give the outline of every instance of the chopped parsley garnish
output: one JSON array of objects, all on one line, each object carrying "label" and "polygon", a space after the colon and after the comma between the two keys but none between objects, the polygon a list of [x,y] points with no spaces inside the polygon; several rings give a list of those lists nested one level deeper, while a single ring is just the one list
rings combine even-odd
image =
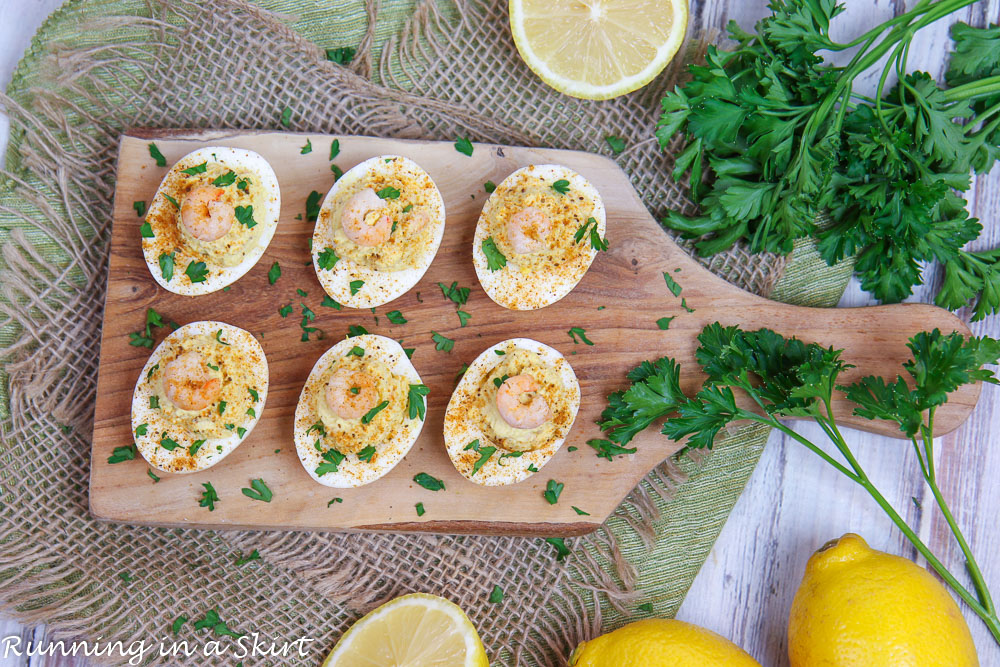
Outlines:
[{"label": "chopped parsley garnish", "polygon": [[311,191],[306,200],[306,220],[313,223],[318,217],[320,210],[320,193],[316,191]]},{"label": "chopped parsley garnish", "polygon": [[408,392],[408,415],[411,420],[417,418],[423,421],[426,410],[425,398],[429,393],[429,388],[422,384],[410,384]]},{"label": "chopped parsley garnish", "polygon": [[568,453],[569,452],[577,451],[578,448],[575,446],[569,446],[567,449]]},{"label": "chopped parsley garnish", "polygon": [[286,128],[290,127],[290,123],[292,112],[291,108],[287,107],[284,107],[281,113],[280,118],[280,124]]},{"label": "chopped parsley garnish", "polygon": [[183,615],[179,615],[174,621],[171,627],[173,634],[178,634],[183,625],[188,621],[187,617]]},{"label": "chopped parsley garnish", "polygon": [[459,152],[467,156],[472,156],[474,149],[472,142],[467,137],[459,137],[454,144],[455,149]]},{"label": "chopped parsley garnish", "polygon": [[240,178],[237,183],[237,189],[242,191],[246,191],[251,183],[250,178]]},{"label": "chopped parsley garnish", "polygon": [[605,140],[612,152],[616,155],[624,151],[626,144],[625,140],[623,138],[613,135],[607,135]]},{"label": "chopped parsley garnish", "polygon": [[[578,344],[581,341],[587,345],[591,346],[595,344],[587,338],[585,334],[585,329],[578,327],[573,327],[568,331],[568,335],[572,338],[574,343]],[[576,340],[578,336],[580,340]]]},{"label": "chopped parsley garnish", "polygon": [[155,235],[149,222],[145,220],[140,227],[140,234],[142,238],[155,238]]},{"label": "chopped parsley garnish", "polygon": [[327,451],[322,454],[324,461],[315,470],[316,474],[321,476],[330,472],[337,472],[339,464],[346,458],[339,450],[332,449]]},{"label": "chopped parsley garnish", "polygon": [[331,164],[330,167],[331,172],[334,173],[335,181],[343,176],[343,171],[339,166],[335,164]]},{"label": "chopped parsley garnish", "polygon": [[565,543],[565,538],[545,538],[545,541],[551,545],[556,549],[556,557],[557,561],[562,561],[571,553],[570,550]]},{"label": "chopped parsley garnish", "polygon": [[261,560],[261,557],[257,549],[253,549],[247,556],[238,556],[235,562],[236,567],[240,567],[250,562],[257,560]]},{"label": "chopped parsley garnish", "polygon": [[425,514],[425,510],[424,506],[422,502],[418,502],[415,506],[417,516],[419,517],[424,515]]},{"label": "chopped parsley garnish", "polygon": [[329,507],[334,504],[337,503],[342,503],[343,499],[340,497],[334,497],[328,502],[327,507]]},{"label": "chopped parsley garnish", "polygon": [[394,324],[406,324],[407,320],[399,310],[394,310],[387,313],[386,312],[386,316],[389,321]]},{"label": "chopped parsley garnish", "polygon": [[407,356],[408,359],[412,359],[413,353],[415,352],[415,348],[404,348],[404,352]]},{"label": "chopped parsley garnish", "polygon": [[546,490],[543,493],[544,498],[552,505],[556,504],[565,484],[550,479],[547,484]]},{"label": "chopped parsley garnish", "polygon": [[509,375],[505,374],[500,377],[493,378],[494,385],[499,389],[503,384],[509,377]]},{"label": "chopped parsley garnish", "polygon": [[459,287],[457,281],[454,281],[451,286],[447,286],[443,283],[439,282],[437,284],[441,289],[444,296],[452,301],[459,306],[464,305],[468,300],[471,289],[467,287]]},{"label": "chopped parsley garnish", "polygon": [[273,495],[271,491],[263,480],[258,478],[251,480],[251,488],[242,488],[241,493],[251,499],[269,503],[272,499]]},{"label": "chopped parsley garnish", "polygon": [[129,346],[152,348],[154,342],[153,338],[145,335],[141,332],[133,332],[129,333],[130,337]]},{"label": "chopped parsley garnish", "polygon": [[200,283],[206,280],[208,273],[206,262],[190,262],[185,269],[185,274],[188,276],[191,283]]},{"label": "chopped parsley garnish", "polygon": [[490,271],[496,271],[506,266],[507,260],[505,256],[497,247],[493,237],[489,237],[483,241],[481,248],[486,257],[488,267]]},{"label": "chopped parsley garnish", "polygon": [[333,160],[339,155],[340,151],[340,144],[339,139],[334,139],[331,144],[329,155],[329,160]]},{"label": "chopped parsley garnish", "polygon": [[507,458],[519,458],[524,454],[520,450],[515,452],[509,452],[501,455],[498,459],[498,465],[505,465],[501,462]]},{"label": "chopped parsley garnish", "polygon": [[203,163],[181,170],[181,173],[189,175],[195,175],[207,172],[207,161],[203,162]]},{"label": "chopped parsley garnish", "polygon": [[432,331],[432,338],[435,343],[435,349],[439,351],[450,352],[453,348],[454,344],[454,340],[448,338],[436,332]]},{"label": "chopped parsley garnish", "polygon": [[161,271],[162,278],[168,282],[172,279],[174,271],[174,252],[168,253],[161,253],[158,260]]},{"label": "chopped parsley garnish", "polygon": [[501,350],[494,350],[494,353],[498,356],[503,356],[506,354],[505,351]]},{"label": "chopped parsley garnish", "polygon": [[315,313],[305,304],[300,302],[300,307],[301,305],[303,315],[306,320],[312,322],[315,318]]},{"label": "chopped parsley garnish", "polygon": [[681,295],[682,287],[666,272],[664,272],[663,275],[665,282],[669,289],[675,297]]},{"label": "chopped parsley garnish", "polygon": [[270,285],[274,285],[281,275],[281,269],[278,261],[275,261],[270,268],[268,272],[268,280]]},{"label": "chopped parsley garnish", "polygon": [[219,366],[213,364],[209,362],[206,362],[206,366],[211,369],[217,371],[219,370]]},{"label": "chopped parsley garnish", "polygon": [[527,468],[528,471],[533,473],[537,473],[539,470],[533,465],[535,464],[529,464]]},{"label": "chopped parsley garnish", "polygon": [[326,307],[331,307],[337,310],[341,310],[342,306],[336,300],[332,299],[329,295],[325,295],[323,300],[320,305]]},{"label": "chopped parsley garnish", "polygon": [[225,173],[220,175],[213,180],[213,185],[217,187],[228,187],[237,181],[237,175],[234,171],[230,170]]},{"label": "chopped parsley garnish", "polygon": [[179,443],[178,443],[167,435],[165,431],[161,435],[160,446],[168,451],[172,451],[178,447],[179,447]]},{"label": "chopped parsley garnish", "polygon": [[695,309],[688,306],[686,302],[686,298],[682,298],[681,303],[681,307],[685,309],[688,313],[692,313],[695,312]]},{"label": "chopped parsley garnish", "polygon": [[433,491],[445,490],[445,485],[443,481],[432,476],[424,472],[421,472],[414,476],[413,481],[422,487],[428,490]]},{"label": "chopped parsley garnish", "polygon": [[278,311],[279,315],[283,318],[287,317],[293,310],[293,305],[290,303],[281,307]]},{"label": "chopped parsley garnish", "polygon": [[180,209],[180,205],[176,199],[168,194],[164,193],[163,194],[164,198],[168,200],[175,208],[179,210]]},{"label": "chopped parsley garnish", "polygon": [[144,217],[146,210],[146,201],[133,201],[133,207],[136,211],[137,217]]},{"label": "chopped parsley garnish", "polygon": [[387,400],[381,402],[370,410],[363,416],[361,420],[363,424],[367,424],[371,422],[376,416],[380,412],[389,405],[389,401]]},{"label": "chopped parsley garnish", "polygon": [[601,239],[598,230],[598,221],[593,217],[589,217],[577,230],[574,234],[574,241],[577,243],[581,242],[585,236],[589,234],[590,244],[592,248],[598,251],[607,251],[609,246],[606,239]]},{"label": "chopped parsley garnish", "polygon": [[369,333],[366,328],[360,325],[349,325],[348,330],[348,337],[354,337],[362,335],[366,335]]},{"label": "chopped parsley garnish", "polygon": [[371,462],[371,460],[375,454],[376,450],[374,446],[370,445],[364,448],[357,453],[357,456],[360,461],[367,462]]},{"label": "chopped parsley garnish", "polygon": [[227,402],[223,400],[219,402],[218,407],[218,413],[220,416],[224,414],[225,411],[227,406]]},{"label": "chopped parsley garnish", "polygon": [[493,181],[489,180],[484,183],[484,191],[489,194],[492,194],[496,189],[496,185]]},{"label": "chopped parsley garnish", "polygon": [[151,469],[147,468],[147,474],[151,479],[154,483],[156,483],[160,481],[160,477],[155,474]]},{"label": "chopped parsley garnish", "polygon": [[663,317],[656,320],[656,324],[660,330],[668,330],[670,325],[672,321],[677,316],[671,316],[669,317]]},{"label": "chopped parsley garnish", "polygon": [[115,464],[135,459],[137,451],[134,445],[130,445],[128,446],[116,447],[111,454],[106,461],[110,464]]},{"label": "chopped parsley garnish", "polygon": [[488,602],[495,604],[498,604],[502,602],[504,597],[504,592],[502,588],[498,585],[494,585],[492,590],[488,598]]},{"label": "chopped parsley garnish", "polygon": [[305,145],[300,148],[300,154],[308,154],[312,152],[312,147],[311,140],[307,138],[307,141]]},{"label": "chopped parsley garnish", "polygon": [[453,380],[457,383],[462,377],[469,368],[468,364],[463,363],[460,369]]},{"label": "chopped parsley garnish", "polygon": [[375,193],[382,199],[398,199],[400,195],[400,191],[394,187],[390,186],[386,186]]},{"label": "chopped parsley garnish", "polygon": [[189,455],[194,456],[205,443],[207,441],[204,439],[198,439],[191,444],[189,448]]},{"label": "chopped parsley garnish", "polygon": [[256,402],[260,400],[258,391],[254,388],[248,387],[248,391],[252,399]]},{"label": "chopped parsley garnish", "polygon": [[231,423],[224,424],[224,426],[227,430],[233,431],[235,428],[235,424]]},{"label": "chopped parsley garnish", "polygon": [[[356,48],[348,46],[341,46],[343,47],[327,48],[325,52],[327,60],[342,65],[348,65],[354,58],[356,54]],[[331,160],[334,154],[331,150]]]},{"label": "chopped parsley garnish", "polygon": [[568,180],[564,179],[559,179],[551,184],[551,188],[555,191],[560,194],[564,194],[568,193],[570,184]]},{"label": "chopped parsley garnish", "polygon": [[205,490],[202,495],[199,505],[201,507],[207,507],[210,511],[214,511],[215,507],[214,504],[220,501],[218,494],[211,483],[207,482],[202,484]]},{"label": "chopped parsley garnish", "polygon": [[365,281],[359,279],[355,280],[349,282],[350,293],[352,296],[357,294],[360,289],[365,285]]},{"label": "chopped parsley garnish", "polygon": [[148,150],[150,155],[155,161],[156,166],[161,167],[166,167],[166,160],[165,156],[161,153],[156,144],[152,142],[148,144]]},{"label": "chopped parsley garnish", "polygon": [[488,446],[484,447],[478,447],[474,450],[480,454],[480,458],[474,463],[471,475],[474,475],[483,467],[497,450],[497,448],[493,446]]},{"label": "chopped parsley garnish", "polygon": [[349,350],[345,356],[352,356],[363,357],[365,353],[365,350],[359,346],[355,345]]},{"label": "chopped parsley garnish", "polygon": [[402,210],[403,213],[407,213],[411,211],[414,206],[411,202],[411,204],[407,204]]},{"label": "chopped parsley garnish", "polygon": [[319,268],[326,270],[332,270],[336,265],[340,258],[336,253],[334,249],[330,247],[325,247],[317,256],[317,261]]},{"label": "chopped parsley garnish", "polygon": [[148,431],[148,423],[143,423],[136,427],[135,432],[135,436],[141,436],[145,435]]},{"label": "chopped parsley garnish", "polygon": [[247,206],[235,206],[235,216],[238,222],[243,225],[248,229],[251,229],[258,224],[253,218],[253,208],[251,204]]},{"label": "chopped parsley garnish", "polygon": [[590,516],[590,513],[583,510],[575,506],[571,506],[571,508],[577,513],[575,514],[586,516]]},{"label": "chopped parsley garnish", "polygon": [[242,637],[244,635],[234,631],[229,628],[226,622],[222,621],[216,610],[210,610],[203,619],[195,622],[194,626],[195,630],[210,629],[218,636]]},{"label": "chopped parsley garnish", "polygon": [[318,421],[309,427],[307,431],[307,435],[311,434],[314,430],[324,437],[327,435],[326,431],[325,426],[322,421]]},{"label": "chopped parsley garnish", "polygon": [[229,343],[226,342],[221,339],[222,330],[221,328],[216,332],[215,337],[216,341],[223,345],[229,346]]},{"label": "chopped parsley garnish", "polygon": [[300,288],[297,288],[296,291],[299,296],[306,297],[308,296],[308,293],[304,290]]},{"label": "chopped parsley garnish", "polygon": [[465,327],[469,319],[471,319],[471,315],[464,311],[458,309],[457,314],[459,318],[461,327]]},{"label": "chopped parsley garnish", "polygon": [[160,409],[159,402],[159,397],[156,395],[151,395],[149,398],[149,407],[152,409]]},{"label": "chopped parsley garnish", "polygon": [[611,462],[616,455],[633,454],[637,452],[637,448],[626,448],[616,444],[608,440],[600,439],[592,439],[587,441],[588,445],[596,450],[598,458],[605,458]]}]

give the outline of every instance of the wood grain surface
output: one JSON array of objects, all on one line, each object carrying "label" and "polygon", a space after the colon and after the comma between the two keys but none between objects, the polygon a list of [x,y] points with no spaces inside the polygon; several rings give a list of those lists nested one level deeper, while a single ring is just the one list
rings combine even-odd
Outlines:
[{"label": "wood grain surface", "polygon": [[[637,453],[606,462],[585,441],[601,436],[595,424],[607,404],[606,396],[622,386],[626,373],[643,360],[669,354],[681,363],[683,388],[691,393],[703,377],[694,358],[697,334],[712,321],[752,328],[767,326],[783,334],[845,348],[845,357],[870,374],[895,374],[908,355],[905,340],[926,327],[965,331],[964,323],[945,310],[917,304],[839,310],[801,308],[763,299],[730,285],[696,263],[667,236],[634,193],[627,177],[613,160],[589,153],[478,144],[470,157],[457,152],[451,143],[269,132],[133,131],[121,138],[94,431],[89,504],[95,516],[113,521],[176,526],[378,530],[571,536],[596,529],[644,475],[678,447],[650,428],[632,441]],[[159,483],[151,483],[143,458],[111,465],[106,461],[115,448],[132,443],[130,416],[132,391],[150,350],[129,345],[129,332],[141,330],[149,307],[181,325],[208,318],[252,331],[264,347],[270,371],[268,402],[256,427],[235,452],[209,470],[185,475],[161,474]],[[339,140],[338,166],[345,170],[374,155],[400,154],[415,160],[433,177],[443,195],[448,216],[444,239],[433,265],[413,290],[377,310],[321,308],[322,293],[306,246],[314,225],[302,213],[310,191],[326,192],[333,182],[328,156],[332,140]],[[196,297],[178,296],[156,285],[142,257],[134,201],[151,201],[167,167],[156,167],[148,148],[153,139],[169,165],[193,149],[214,145],[247,148],[262,154],[277,172],[283,205],[277,231],[262,260],[229,290]],[[409,454],[385,477],[358,489],[330,489],[314,482],[300,465],[291,436],[293,413],[303,384],[316,359],[346,333],[349,325],[358,325],[416,348],[411,359],[430,391],[425,427]],[[443,447],[442,416],[460,368],[489,346],[519,335],[533,338],[559,349],[573,366],[581,385],[581,410],[563,448],[541,471],[518,485],[488,488],[465,480],[453,467]],[[494,305],[478,284],[470,256],[474,229],[486,195],[482,183],[499,181],[521,166],[550,163],[567,165],[591,181],[602,194],[608,214],[609,252],[600,253],[586,276],[569,296],[541,310],[516,312]],[[952,431],[967,417],[978,397],[979,387],[968,387],[938,413],[940,432]],[[437,285],[455,282],[473,289],[464,310],[473,316],[465,328]],[[271,503],[254,502],[239,491],[261,477],[275,493]],[[893,426],[852,417],[849,403],[835,406],[845,423],[895,434]],[[302,305],[317,313],[312,325],[325,334],[301,342]],[[204,482],[211,482],[221,499],[212,512],[198,504]],[[421,471],[444,481],[444,491],[428,492],[412,480]],[[545,484],[554,479],[566,486],[557,505],[544,500]],[[435,351],[432,331],[456,340],[452,352]],[[583,327],[593,346],[572,340],[569,327]],[[274,260],[282,266],[281,278],[270,286],[266,273]],[[395,326],[384,317],[388,310],[401,310],[408,322]],[[656,319],[676,315],[668,331],[659,330]],[[666,286],[665,273],[683,289],[677,296]],[[291,302],[295,313],[281,318],[279,308]],[[305,156],[299,151],[308,139],[314,150]],[[418,517],[413,506],[422,501],[427,513]],[[330,510],[326,505],[334,495],[344,500]]]}]

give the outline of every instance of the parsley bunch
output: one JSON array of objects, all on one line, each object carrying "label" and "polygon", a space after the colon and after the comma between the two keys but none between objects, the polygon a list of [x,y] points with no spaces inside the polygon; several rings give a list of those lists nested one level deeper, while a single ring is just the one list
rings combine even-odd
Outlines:
[{"label": "parsley bunch", "polygon": [[[688,174],[692,198],[702,209],[696,216],[670,211],[663,223],[690,238],[701,238],[696,247],[702,256],[724,251],[743,238],[753,252],[790,253],[795,238],[814,237],[825,260],[831,264],[852,255],[863,288],[884,302],[900,302],[923,280],[921,263],[936,260],[945,265],[945,281],[935,301],[952,310],[976,300],[974,320],[1000,310],[1000,249],[978,253],[961,249],[980,234],[981,224],[968,216],[962,194],[970,187],[970,170],[985,174],[1000,155],[1000,27],[974,28],[958,23],[951,32],[955,42],[944,87],[925,72],[907,73],[907,59],[914,34],[920,29],[972,3],[976,0],[920,0],[913,9],[844,44],[830,38],[830,21],[844,10],[832,0],[771,0],[771,15],[757,23],[753,34],[730,22],[729,33],[738,44],[731,51],[709,46],[705,64],[689,67],[693,79],[664,97],[656,134],[664,149],[678,135],[687,143],[676,159],[673,176],[676,181]],[[853,81],[888,55],[874,99],[853,92]],[[827,64],[817,51],[842,51],[856,50],[844,67]],[[886,79],[893,71],[900,81],[887,91]],[[830,224],[815,224],[827,214]]]},{"label": "parsley bunch", "polygon": [[[661,433],[692,448],[710,448],[717,433],[729,424],[742,421],[759,422],[778,429],[806,447],[865,489],[947,584],[982,618],[1000,643],[1000,618],[978,565],[937,484],[935,470],[933,429],[935,412],[959,386],[981,381],[1000,384],[984,364],[996,364],[1000,356],[1000,341],[987,337],[967,339],[956,332],[946,335],[937,330],[916,334],[908,344],[913,358],[903,364],[904,374],[890,381],[872,375],[846,386],[837,383],[840,372],[853,367],[841,358],[842,351],[785,337],[767,329],[748,331],[715,323],[706,327],[700,335],[696,357],[707,377],[695,397],[687,398],[680,389],[680,366],[669,357],[642,364],[628,375],[633,384],[626,390],[612,394],[599,424],[611,440],[623,445],[659,418],[671,415],[663,424]],[[965,566],[973,585],[971,590],[959,582],[871,482],[840,430],[833,407],[834,392],[841,392],[857,406],[853,414],[867,419],[893,421],[913,446],[923,475],[966,560]],[[811,419],[818,423],[840,457],[802,436],[779,420],[791,417]]]}]

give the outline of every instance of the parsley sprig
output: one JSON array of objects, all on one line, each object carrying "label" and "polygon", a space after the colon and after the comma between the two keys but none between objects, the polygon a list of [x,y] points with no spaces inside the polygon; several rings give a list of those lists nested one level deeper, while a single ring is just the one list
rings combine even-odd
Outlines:
[{"label": "parsley sprig", "polygon": [[[810,237],[818,241],[822,256],[830,265],[853,254],[862,287],[884,302],[900,302],[923,280],[922,263],[935,260],[944,265],[945,279],[935,302],[953,310],[975,300],[974,320],[1000,311],[1000,249],[975,252],[961,249],[980,234],[981,224],[968,216],[962,194],[970,188],[969,170],[985,174],[1000,156],[1000,30],[956,24],[951,31],[955,45],[943,85],[924,72],[906,72],[914,32],[975,2],[971,0],[925,1],[845,44],[831,39],[830,21],[844,10],[833,0],[785,0],[771,4],[771,13],[748,32],[731,23],[729,33],[738,44],[730,50],[709,47],[705,65],[690,66],[692,80],[664,96],[656,136],[665,149],[679,136],[687,145],[674,161],[674,180],[689,174],[692,197],[702,210],[694,216],[670,211],[664,223],[690,238],[700,238],[697,252],[708,257],[744,239],[752,251],[791,252],[795,239]],[[854,80],[886,59],[874,99],[853,92]],[[854,50],[847,66],[829,65],[818,52]],[[890,72],[900,80],[889,90],[885,84]],[[815,224],[828,214],[831,224]]]},{"label": "parsley sprig", "polygon": [[[957,333],[943,334],[938,330],[917,334],[907,343],[913,357],[903,364],[904,373],[891,381],[871,375],[849,385],[838,384],[840,373],[853,367],[841,358],[842,351],[782,336],[768,329],[748,331],[715,323],[701,331],[696,357],[707,377],[695,397],[687,398],[680,389],[680,366],[669,357],[641,364],[628,375],[633,385],[612,395],[599,423],[610,440],[623,445],[658,418],[678,413],[664,422],[661,432],[691,448],[710,448],[719,431],[735,421],[759,422],[780,430],[866,490],[934,570],[985,623],[1000,643],[1000,619],[974,556],[936,482],[933,432],[935,412],[959,386],[980,382],[1000,383],[984,364],[996,364],[1000,356],[1000,341],[990,338],[966,338]],[[895,423],[914,448],[923,475],[962,552],[973,587],[965,588],[877,489],[853,453],[838,424],[832,399],[837,391],[856,404],[855,416]],[[819,424],[840,458],[779,421],[791,417],[811,419]],[[736,400],[737,393],[748,395],[756,409],[749,410]]]}]

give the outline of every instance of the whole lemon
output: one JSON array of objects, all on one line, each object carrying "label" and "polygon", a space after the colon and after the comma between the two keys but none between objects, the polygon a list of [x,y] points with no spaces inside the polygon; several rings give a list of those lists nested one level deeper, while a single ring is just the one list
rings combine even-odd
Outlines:
[{"label": "whole lemon", "polygon": [[943,585],[929,572],[906,559],[871,549],[860,536],[850,533],[823,546],[808,562],[803,580],[793,600],[788,627],[789,655],[791,667],[848,667],[877,665],[881,667],[962,667],[979,666],[978,658],[969,629],[956,603]]},{"label": "whole lemon", "polygon": [[586,642],[581,643],[575,650],[570,659],[570,667],[703,667],[707,665],[741,667],[761,667],[758,663],[740,648],[720,635],[695,625],[672,619],[649,619],[635,622]]}]

